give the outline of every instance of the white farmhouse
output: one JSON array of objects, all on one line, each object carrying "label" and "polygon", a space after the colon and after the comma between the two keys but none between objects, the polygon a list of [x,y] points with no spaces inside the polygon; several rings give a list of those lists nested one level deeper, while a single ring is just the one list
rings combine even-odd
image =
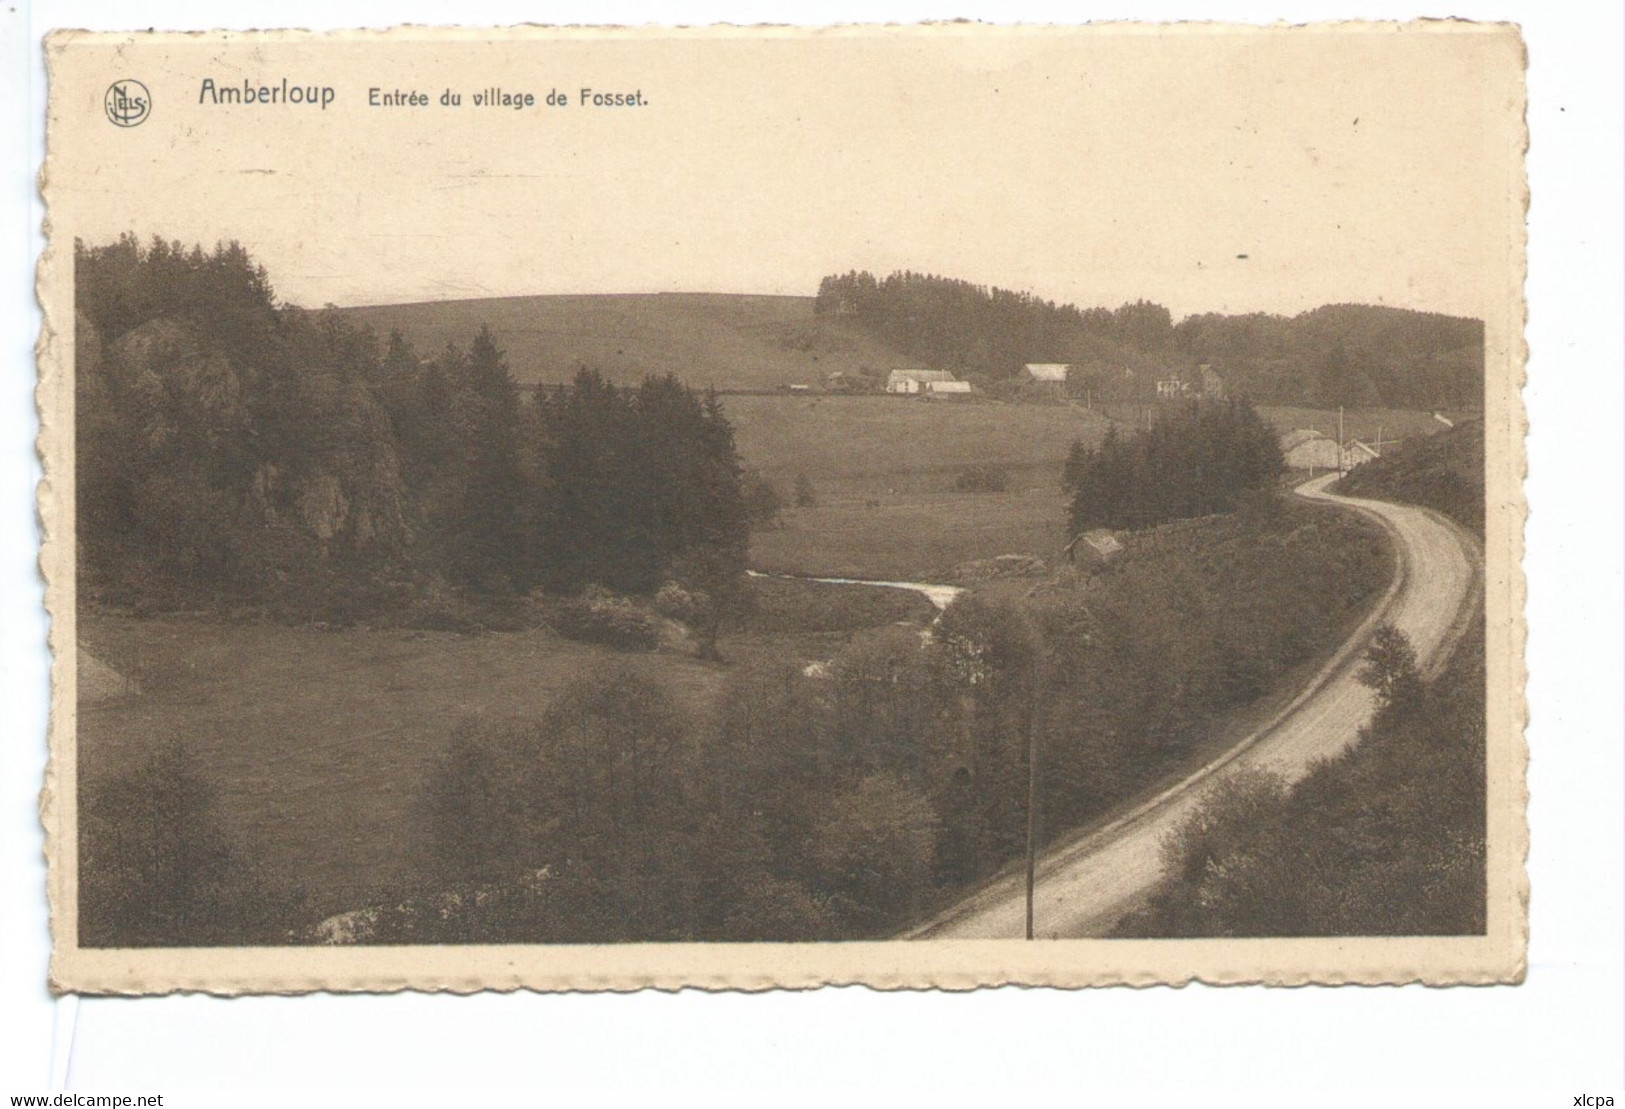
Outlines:
[{"label": "white farmhouse", "polygon": [[914,395],[928,392],[931,384],[952,382],[956,380],[953,374],[946,371],[922,369],[894,369],[889,373],[886,385],[886,392],[891,394]]}]

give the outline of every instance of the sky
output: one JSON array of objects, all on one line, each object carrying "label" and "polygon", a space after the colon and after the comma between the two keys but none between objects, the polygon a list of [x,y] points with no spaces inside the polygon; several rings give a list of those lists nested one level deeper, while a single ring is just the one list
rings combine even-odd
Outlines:
[{"label": "sky", "polygon": [[[1516,40],[1438,25],[1410,29],[1147,33],[1112,27],[1087,33],[939,28],[933,31],[577,36],[496,46],[473,33],[463,42],[277,43],[257,38],[168,40],[164,47],[80,41],[57,51],[52,221],[91,243],[131,230],[189,242],[239,239],[265,264],[282,299],[311,306],[535,294],[694,291],[812,295],[821,275],[854,269],[934,272],[1088,306],[1154,299],[1180,316],[1205,311],[1294,313],[1323,303],[1357,301],[1482,316],[1506,293],[1508,239],[1521,208]],[[214,104],[202,86],[278,85],[332,87],[330,106]],[[152,115],[139,127],[111,127],[102,108],[110,72],[136,77],[151,89]],[[581,87],[642,93],[643,107],[580,106]],[[474,107],[473,95],[487,88],[535,96],[535,108]],[[370,89],[426,93],[426,107],[370,106]],[[457,109],[438,103],[447,89],[463,94]],[[548,107],[554,89],[572,103]]]}]

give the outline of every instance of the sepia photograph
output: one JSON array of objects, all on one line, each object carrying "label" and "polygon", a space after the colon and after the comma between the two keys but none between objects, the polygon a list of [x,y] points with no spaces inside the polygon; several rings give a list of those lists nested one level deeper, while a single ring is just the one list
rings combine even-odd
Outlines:
[{"label": "sepia photograph", "polygon": [[1458,23],[1224,26],[401,30],[388,33],[53,34],[41,396],[54,716],[47,799],[57,990],[121,993],[387,989],[1063,985],[1169,982],[1518,982],[1526,945],[1523,701],[1523,43],[1511,25]]}]

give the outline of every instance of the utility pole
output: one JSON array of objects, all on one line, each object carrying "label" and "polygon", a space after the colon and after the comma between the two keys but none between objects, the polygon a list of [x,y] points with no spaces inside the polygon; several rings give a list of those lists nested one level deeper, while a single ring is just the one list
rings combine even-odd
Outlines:
[{"label": "utility pole", "polygon": [[1344,407],[1340,404],[1339,409],[1338,442],[1338,469],[1340,476],[1345,472],[1344,419]]},{"label": "utility pole", "polygon": [[1038,779],[1039,749],[1043,703],[1043,644],[1035,635],[1034,643],[1033,686],[1027,750],[1027,812],[1025,880],[1026,892],[1025,939],[1034,940],[1036,852],[1039,832],[1038,819]]}]

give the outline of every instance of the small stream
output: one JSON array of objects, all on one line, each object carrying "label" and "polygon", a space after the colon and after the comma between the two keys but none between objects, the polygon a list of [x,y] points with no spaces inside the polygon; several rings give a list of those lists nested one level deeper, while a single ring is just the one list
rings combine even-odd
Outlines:
[{"label": "small stream", "polygon": [[[819,577],[747,570],[747,576],[754,578],[812,582],[817,583],[891,588],[913,591],[922,595],[936,608],[938,619],[952,601],[966,590],[960,587],[951,585],[857,579],[838,577]],[[832,676],[829,661],[816,661],[803,668],[803,675],[812,678],[826,679]],[[922,643],[929,643],[936,620],[931,625],[920,630]]]},{"label": "small stream", "polygon": [[829,577],[820,577],[748,570],[747,576],[755,578],[803,581],[818,583],[893,588],[918,592],[931,602],[940,613],[957,597],[964,592],[963,588],[951,585]]}]

